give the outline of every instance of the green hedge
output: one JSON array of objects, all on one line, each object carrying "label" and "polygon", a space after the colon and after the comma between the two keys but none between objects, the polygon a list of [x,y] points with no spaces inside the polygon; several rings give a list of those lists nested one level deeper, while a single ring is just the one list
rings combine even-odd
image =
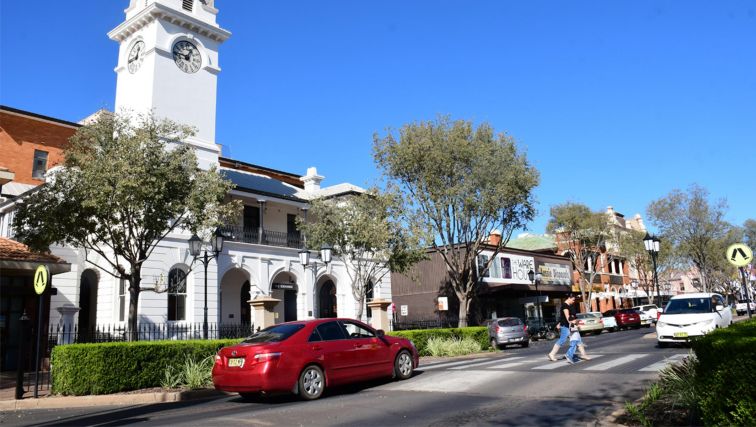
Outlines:
[{"label": "green hedge", "polygon": [[237,343],[241,340],[153,341],[61,345],[54,347],[51,355],[52,375],[52,392],[65,395],[107,394],[152,387],[159,387],[167,366],[183,364],[187,356],[198,360],[215,354],[220,347]]},{"label": "green hedge", "polygon": [[728,328],[715,331],[694,342],[692,346],[699,361],[696,374],[701,415],[705,425],[753,425],[756,418],[756,319],[735,324]]},{"label": "green hedge", "polygon": [[485,327],[469,327],[465,328],[426,329],[422,330],[393,331],[388,333],[390,336],[403,337],[412,340],[421,356],[426,356],[430,355],[427,346],[428,339],[433,337],[446,338],[456,338],[460,339],[468,337],[480,343],[482,349],[490,348],[490,345],[487,328]]}]

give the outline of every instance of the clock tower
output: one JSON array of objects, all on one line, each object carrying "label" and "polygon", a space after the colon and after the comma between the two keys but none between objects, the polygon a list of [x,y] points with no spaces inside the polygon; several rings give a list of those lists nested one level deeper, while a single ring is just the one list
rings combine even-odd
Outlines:
[{"label": "clock tower", "polygon": [[107,34],[109,38],[120,43],[118,59],[115,109],[143,113],[153,112],[158,117],[163,117],[196,128],[196,135],[183,142],[195,147],[200,167],[206,169],[217,164],[221,149],[215,142],[215,132],[217,77],[220,71],[218,60],[218,47],[230,36],[230,32],[219,27],[215,20],[218,10],[214,8],[214,0],[130,0],[125,21]]}]

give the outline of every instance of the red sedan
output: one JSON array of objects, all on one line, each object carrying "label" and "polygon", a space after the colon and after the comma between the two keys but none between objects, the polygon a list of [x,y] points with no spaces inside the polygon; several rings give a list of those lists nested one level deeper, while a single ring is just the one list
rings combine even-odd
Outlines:
[{"label": "red sedan", "polygon": [[216,356],[212,374],[215,389],[239,393],[243,398],[249,398],[259,393],[282,392],[292,392],[307,400],[318,399],[326,387],[384,377],[393,377],[401,380],[409,378],[419,363],[419,355],[411,340],[384,335],[384,330],[376,330],[357,320],[329,318],[285,323],[272,326],[254,334],[239,344],[220,349]]}]

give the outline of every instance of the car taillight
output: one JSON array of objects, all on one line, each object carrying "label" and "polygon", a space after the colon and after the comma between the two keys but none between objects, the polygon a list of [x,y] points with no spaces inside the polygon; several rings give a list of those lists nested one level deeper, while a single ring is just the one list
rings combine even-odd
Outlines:
[{"label": "car taillight", "polygon": [[259,363],[274,360],[280,358],[281,354],[280,352],[276,352],[274,353],[264,353],[256,354],[254,357],[254,361],[255,363]]},{"label": "car taillight", "polygon": [[222,362],[221,363],[222,358],[220,354],[218,352],[215,356],[215,364],[221,364]]},{"label": "car taillight", "polygon": [[579,325],[583,325],[585,324],[583,320],[578,320],[577,323]]},{"label": "car taillight", "polygon": [[523,325],[523,331],[526,332],[527,332],[528,327],[526,326],[528,325]]},{"label": "car taillight", "polygon": [[500,328],[498,324],[495,326],[495,331],[497,334],[500,330]]}]

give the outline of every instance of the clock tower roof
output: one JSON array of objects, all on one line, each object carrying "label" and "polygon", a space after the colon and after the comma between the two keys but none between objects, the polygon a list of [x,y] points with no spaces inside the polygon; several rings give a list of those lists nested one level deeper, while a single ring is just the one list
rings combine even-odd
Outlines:
[{"label": "clock tower roof", "polygon": [[165,20],[200,35],[221,43],[228,39],[232,33],[224,29],[220,28],[216,22],[215,18],[218,11],[213,6],[214,0],[131,0],[130,6],[125,11],[127,20],[108,33],[108,38],[119,42],[124,40],[147,25],[159,19]]}]

